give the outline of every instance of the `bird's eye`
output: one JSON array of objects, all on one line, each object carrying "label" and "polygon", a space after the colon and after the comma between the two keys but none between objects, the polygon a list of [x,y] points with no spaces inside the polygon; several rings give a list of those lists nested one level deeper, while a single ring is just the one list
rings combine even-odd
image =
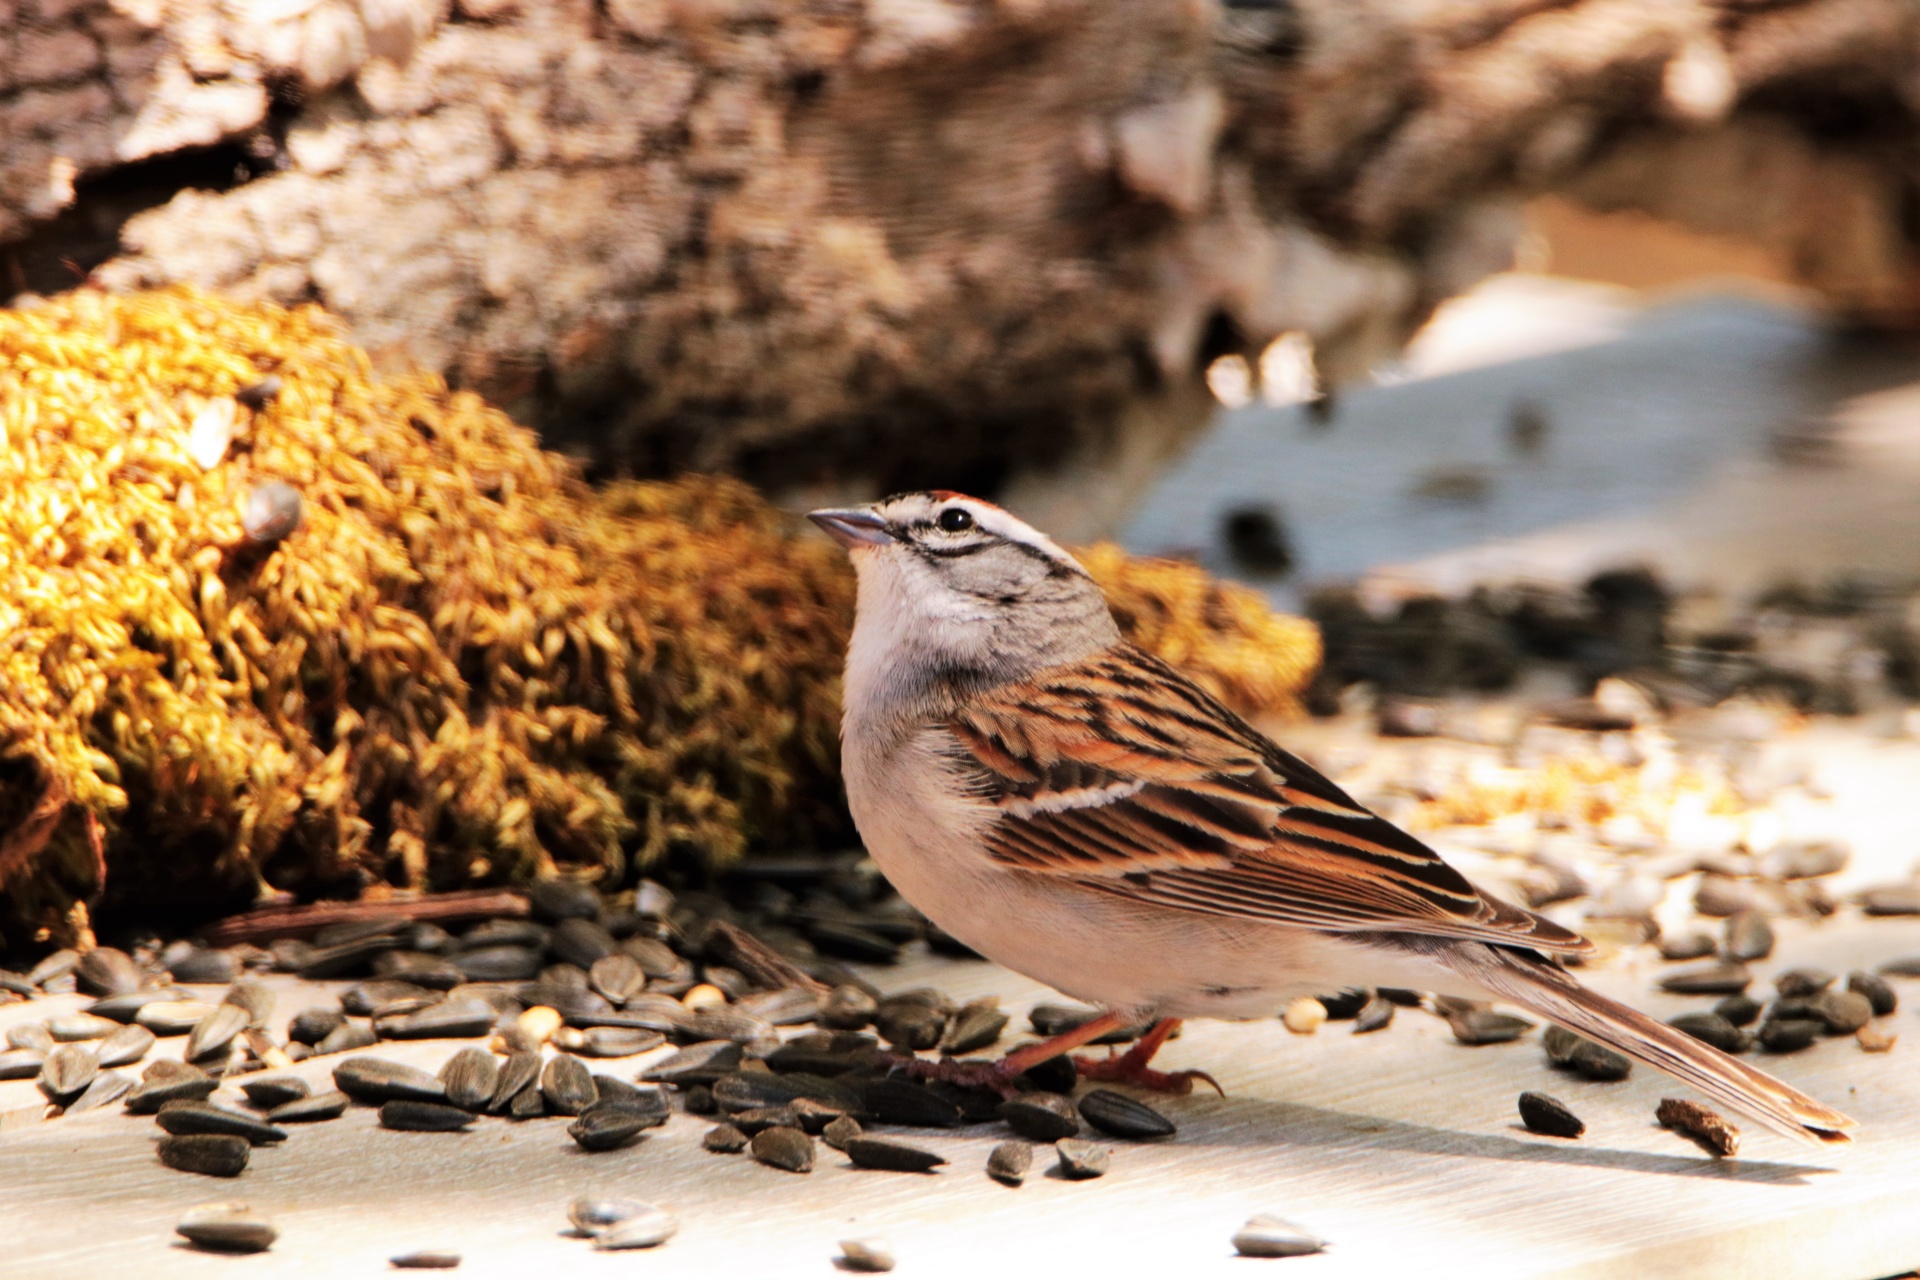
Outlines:
[{"label": "bird's eye", "polygon": [[975,524],[972,514],[964,508],[951,507],[941,511],[937,519],[939,528],[950,533],[961,533],[973,528]]}]

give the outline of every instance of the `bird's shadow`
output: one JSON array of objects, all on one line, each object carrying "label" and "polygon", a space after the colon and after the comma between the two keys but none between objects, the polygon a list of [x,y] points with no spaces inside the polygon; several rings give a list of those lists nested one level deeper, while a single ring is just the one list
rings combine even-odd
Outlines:
[{"label": "bird's shadow", "polygon": [[1179,1142],[1219,1146],[1290,1146],[1342,1150],[1392,1150],[1411,1154],[1591,1168],[1756,1184],[1804,1186],[1809,1175],[1838,1172],[1833,1166],[1732,1158],[1697,1157],[1583,1145],[1567,1140],[1469,1132],[1276,1100],[1229,1097],[1191,1101]]}]

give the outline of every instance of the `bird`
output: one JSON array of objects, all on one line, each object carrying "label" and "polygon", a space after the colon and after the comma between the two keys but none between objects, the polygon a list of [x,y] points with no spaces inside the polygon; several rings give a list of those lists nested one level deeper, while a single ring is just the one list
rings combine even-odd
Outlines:
[{"label": "bird", "polygon": [[1854,1121],[1762,1071],[1579,983],[1561,961],[1592,949],[1572,930],[1479,890],[1427,845],[1378,816],[1167,663],[1124,641],[1101,590],[1069,551],[996,504],[951,490],[901,493],[870,505],[813,510],[808,517],[849,551],[858,583],[843,683],[842,766],[850,811],[870,857],[899,893],[938,927],[987,958],[1104,1011],[1080,1027],[985,1064],[911,1059],[916,1072],[1010,1091],[1022,1071],[1126,1026],[1152,1025],[1125,1054],[1081,1061],[1082,1074],[1186,1093],[1205,1073],[1156,1071],[1150,1060],[1184,1018],[1267,1019],[1297,997],[1352,987],[1391,987],[1514,1004],[1669,1075],[1776,1132],[1815,1143],[1843,1143]]}]

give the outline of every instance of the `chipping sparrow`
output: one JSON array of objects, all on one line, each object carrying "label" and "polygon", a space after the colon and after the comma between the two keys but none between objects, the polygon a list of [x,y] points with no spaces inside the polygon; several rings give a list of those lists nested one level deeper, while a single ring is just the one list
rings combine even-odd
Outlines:
[{"label": "chipping sparrow", "polygon": [[1712,1100],[1792,1137],[1843,1142],[1849,1118],[1676,1029],[1584,988],[1549,957],[1588,951],[1587,941],[1539,916],[1484,895],[1424,844],[1371,813],[1166,664],[1123,642],[1100,591],[1077,562],[1047,537],[988,502],[941,491],[901,495],[869,507],[813,512],[810,517],[849,549],[858,573],[858,611],[846,665],[843,764],[851,810],[871,856],[897,889],[941,928],[989,958],[1109,1012],[1086,1027],[1003,1059],[984,1082],[1005,1085],[1016,1072],[1122,1024],[1161,1019],[1108,1073],[1151,1084],[1191,1087],[1192,1072],[1163,1076],[1145,1064],[1180,1017],[1269,1018],[1293,998],[1345,987],[1390,986],[1513,1003],[1685,1081]]}]

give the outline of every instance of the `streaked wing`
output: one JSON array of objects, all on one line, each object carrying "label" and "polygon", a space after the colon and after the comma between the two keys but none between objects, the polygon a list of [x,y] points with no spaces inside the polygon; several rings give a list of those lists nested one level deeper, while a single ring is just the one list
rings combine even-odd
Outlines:
[{"label": "streaked wing", "polygon": [[1173,669],[1133,647],[1125,645],[977,699],[950,721],[958,758],[977,791],[1001,810],[987,837],[993,857],[1028,872],[1072,877],[1104,890],[1170,907],[1346,932],[1391,929],[1519,944],[1564,954],[1590,949],[1580,937],[1524,910],[1485,897],[1427,846],[1362,807],[1305,762],[1287,753]]}]

